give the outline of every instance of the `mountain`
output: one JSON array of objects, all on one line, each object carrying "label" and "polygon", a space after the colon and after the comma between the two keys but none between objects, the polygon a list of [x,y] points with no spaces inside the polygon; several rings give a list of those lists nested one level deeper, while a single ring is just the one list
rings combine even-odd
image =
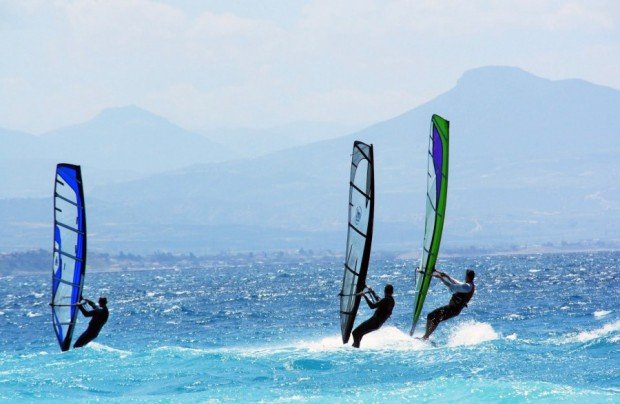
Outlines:
[{"label": "mountain", "polygon": [[317,122],[294,122],[284,125],[263,129],[242,128],[230,129],[209,129],[201,132],[208,138],[217,141],[235,152],[240,157],[250,158],[312,143],[317,141],[336,138],[360,129],[356,126]]},{"label": "mountain", "polygon": [[578,80],[550,81],[511,67],[485,67],[466,72],[453,89],[406,113],[353,134],[250,159],[218,163],[200,164],[127,182],[96,187],[87,195],[91,246],[136,251],[171,250],[205,252],[230,248],[245,250],[289,248],[340,248],[345,242],[350,155],[353,140],[358,139],[375,145],[376,175],[375,249],[418,249],[421,243],[424,223],[429,118],[436,112],[451,121],[450,173],[444,247],[484,246],[620,238],[620,193],[616,179],[620,170],[620,91]]},{"label": "mountain", "polygon": [[118,170],[123,168],[142,173],[162,172],[183,167],[192,164],[227,160],[228,156],[225,149],[220,145],[207,139],[203,136],[186,130],[170,122],[164,118],[134,106],[107,109],[86,123],[65,128],[44,134],[41,138],[43,144],[62,160],[70,159],[78,163],[85,162],[89,165],[100,167],[113,167]]},{"label": "mountain", "polygon": [[[0,187],[3,191],[2,197],[27,197],[48,195],[51,190],[52,181],[55,164],[59,162],[69,162],[82,165],[88,187],[136,179],[159,172],[181,168],[193,164],[221,161],[231,158],[232,154],[227,148],[207,139],[202,135],[190,132],[161,117],[134,106],[107,109],[85,123],[63,128],[37,136],[15,131],[0,130],[0,140],[3,146],[0,156]],[[9,172],[19,172],[19,175],[8,175]]]}]

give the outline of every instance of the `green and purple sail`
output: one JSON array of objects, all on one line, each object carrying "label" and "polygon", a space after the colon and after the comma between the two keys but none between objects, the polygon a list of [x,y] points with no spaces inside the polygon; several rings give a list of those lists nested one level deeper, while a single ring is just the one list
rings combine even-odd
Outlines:
[{"label": "green and purple sail", "polygon": [[446,209],[448,177],[449,145],[449,122],[438,115],[432,115],[431,126],[429,140],[427,190],[425,230],[423,248],[420,266],[415,275],[415,287],[416,291],[412,323],[410,335],[414,333],[417,323],[420,317],[426,296],[429,288],[439,251]]}]

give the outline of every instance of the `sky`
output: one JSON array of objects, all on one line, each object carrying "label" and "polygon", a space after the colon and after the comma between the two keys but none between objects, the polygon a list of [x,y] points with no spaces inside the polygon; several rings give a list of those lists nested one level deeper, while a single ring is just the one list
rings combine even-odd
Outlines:
[{"label": "sky", "polygon": [[620,89],[620,1],[578,1],[512,0],[426,1],[374,0],[151,1],[147,0],[66,1],[60,0],[0,0],[0,127],[38,133],[88,120],[105,108],[134,104],[166,117],[187,129],[200,130],[211,128],[264,128],[302,121],[336,123],[342,125],[366,125],[396,116],[450,89],[466,70],[487,65],[512,65],[548,79],[577,78]]}]

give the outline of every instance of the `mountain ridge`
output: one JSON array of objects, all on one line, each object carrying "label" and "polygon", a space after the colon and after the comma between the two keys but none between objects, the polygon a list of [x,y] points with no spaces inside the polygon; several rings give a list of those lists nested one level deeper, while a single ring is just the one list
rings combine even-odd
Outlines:
[{"label": "mountain ridge", "polygon": [[613,181],[620,173],[618,154],[620,150],[620,91],[574,79],[554,81],[532,75],[520,69],[486,67],[466,72],[453,88],[418,107],[349,135],[275,152],[256,158],[194,164],[162,173],[93,187],[87,198],[93,200],[90,229],[98,229],[92,243],[99,246],[126,245],[125,250],[142,249],[149,245],[183,251],[191,245],[193,251],[199,252],[222,247],[217,235],[243,251],[270,246],[274,248],[337,248],[344,245],[349,158],[352,141],[358,139],[375,145],[377,198],[374,241],[377,249],[418,249],[423,232],[426,183],[426,161],[430,116],[436,112],[451,121],[450,181],[444,243],[453,247],[478,245],[572,241],[596,238],[617,239],[620,220],[620,189]]}]

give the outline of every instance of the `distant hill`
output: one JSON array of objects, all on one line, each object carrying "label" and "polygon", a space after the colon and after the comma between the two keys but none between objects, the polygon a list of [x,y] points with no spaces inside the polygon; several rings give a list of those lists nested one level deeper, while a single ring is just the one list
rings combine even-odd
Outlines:
[{"label": "distant hill", "polygon": [[[421,244],[426,186],[426,163],[429,122],[435,112],[451,121],[451,150],[447,216],[444,233],[446,247],[502,245],[620,238],[620,193],[617,182],[620,166],[620,91],[577,80],[550,81],[512,67],[485,67],[466,72],[452,90],[412,110],[348,136],[327,140],[251,159],[197,165],[136,180],[96,187],[87,196],[92,245],[129,250],[211,251],[228,247],[241,250],[291,248],[339,248],[344,245],[350,150],[354,139],[374,143],[376,163],[376,219],[374,247],[380,249],[417,249]],[[36,223],[44,214],[29,213]]]},{"label": "distant hill", "polygon": [[250,158],[291,148],[306,145],[317,141],[341,137],[359,130],[361,126],[355,127],[348,125],[314,122],[295,122],[285,125],[263,129],[248,129],[244,128],[230,129],[209,129],[201,132],[208,138],[215,140],[232,150],[240,157]]},{"label": "distant hill", "polygon": [[86,123],[65,128],[44,134],[41,138],[46,148],[50,148],[61,159],[72,159],[78,162],[82,161],[97,167],[129,168],[134,171],[143,172],[161,172],[184,167],[191,164],[223,161],[228,157],[223,147],[199,134],[193,133],[173,124],[164,118],[133,106],[107,109]]},{"label": "distant hill", "polygon": [[[0,130],[0,141],[3,145],[0,155],[0,188],[3,192],[0,197],[29,196],[41,196],[49,193],[55,164],[59,162],[69,162],[83,165],[87,186],[114,183],[139,178],[150,174],[177,169],[193,164],[214,162],[228,160],[233,153],[225,147],[171,123],[166,119],[134,106],[106,109],[91,120],[81,124],[60,129],[36,136],[20,132]],[[16,171],[21,175],[7,175]]]}]

